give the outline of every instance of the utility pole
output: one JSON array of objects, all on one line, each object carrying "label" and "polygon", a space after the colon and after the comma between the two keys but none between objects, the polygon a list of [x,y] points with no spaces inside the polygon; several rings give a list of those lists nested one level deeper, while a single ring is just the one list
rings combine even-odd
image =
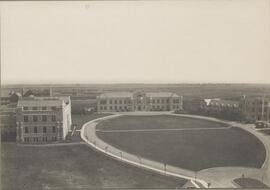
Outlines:
[{"label": "utility pole", "polygon": [[264,105],[265,99],[265,95],[263,95],[262,100],[262,114],[261,119],[263,122],[264,118]]},{"label": "utility pole", "polygon": [[270,126],[269,122],[269,118],[270,110],[269,112],[270,108],[270,101],[268,101],[267,112],[267,127],[270,127],[269,124]]}]

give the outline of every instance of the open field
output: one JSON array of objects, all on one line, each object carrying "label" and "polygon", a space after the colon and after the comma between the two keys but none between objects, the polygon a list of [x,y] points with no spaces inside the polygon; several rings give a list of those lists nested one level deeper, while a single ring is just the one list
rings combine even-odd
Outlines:
[{"label": "open field", "polygon": [[51,188],[58,189],[93,188],[170,188],[181,187],[185,184],[186,180],[176,179],[163,176],[139,169],[135,167],[127,165],[112,159],[94,151],[85,145],[77,145],[50,147],[26,147],[18,146],[13,143],[2,143],[1,163],[2,167],[1,175],[2,181],[2,189],[23,189],[27,190],[34,189],[47,189]]},{"label": "open field", "polygon": [[[130,129],[136,129],[137,126],[141,129],[145,129],[157,127],[156,123],[160,124],[159,128],[169,128],[176,127],[181,128],[181,120],[172,119],[175,126],[162,126],[160,125],[169,123],[162,117],[155,117],[135,116],[130,122],[124,116],[124,122],[119,122],[121,118],[109,120],[110,122],[98,124],[97,128],[100,129],[100,127],[106,131],[96,131],[97,136],[106,142],[120,149],[133,154],[153,160],[179,167],[196,171],[212,167],[231,166],[256,167],[260,168],[264,161],[266,153],[263,145],[256,137],[241,129],[233,127],[231,128],[228,127],[222,128],[214,122],[210,125],[208,121],[194,119],[184,123],[183,128],[189,130],[162,131],[158,130],[146,131],[127,131]],[[187,129],[188,125],[197,127],[196,130]],[[113,131],[117,129],[129,129],[124,132]],[[133,120],[143,124],[139,126]],[[107,130],[111,128],[108,126],[112,126],[112,132]],[[216,126],[216,129],[210,128]],[[200,128],[209,128],[206,130]],[[178,121],[177,126],[175,121]]]},{"label": "open field", "polygon": [[97,125],[97,129],[102,130],[119,130],[126,129],[130,130],[147,129],[170,129],[191,128],[209,128],[228,127],[228,125],[226,124],[215,122],[204,120],[185,117],[174,116],[170,115],[164,115],[142,116],[131,116],[125,115],[127,116],[122,116],[118,117],[108,120],[106,120],[102,122]]},{"label": "open field", "polygon": [[36,88],[48,88],[52,87],[53,91],[61,89],[74,89],[74,91],[87,89],[93,91],[96,95],[96,93],[112,91],[168,91],[178,93],[186,98],[200,97],[201,98],[213,98],[217,97],[224,98],[238,98],[244,94],[248,96],[260,96],[263,94],[270,94],[270,84],[228,84],[230,83],[224,84],[221,83],[219,84],[210,83],[206,84],[187,83],[177,84],[148,84],[138,83],[130,84],[125,84],[53,84],[26,84],[6,85],[2,85],[2,90],[9,91],[13,89],[18,91],[21,87]]}]

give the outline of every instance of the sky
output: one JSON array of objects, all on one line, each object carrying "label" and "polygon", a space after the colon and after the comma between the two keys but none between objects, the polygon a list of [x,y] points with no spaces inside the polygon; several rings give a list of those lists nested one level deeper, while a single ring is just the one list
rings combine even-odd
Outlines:
[{"label": "sky", "polygon": [[270,0],[190,0],[166,1],[90,1],[74,2],[70,1],[46,2],[1,2],[1,84],[32,83],[270,83]]}]

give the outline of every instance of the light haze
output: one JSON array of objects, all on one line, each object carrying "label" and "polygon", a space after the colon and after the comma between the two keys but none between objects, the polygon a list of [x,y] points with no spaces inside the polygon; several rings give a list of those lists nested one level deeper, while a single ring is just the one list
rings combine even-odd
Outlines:
[{"label": "light haze", "polygon": [[270,83],[270,0],[222,0],[218,1],[198,0],[184,1],[118,1],[50,2],[1,2],[1,77],[2,83],[155,83],[201,83],[205,82],[230,83]]}]

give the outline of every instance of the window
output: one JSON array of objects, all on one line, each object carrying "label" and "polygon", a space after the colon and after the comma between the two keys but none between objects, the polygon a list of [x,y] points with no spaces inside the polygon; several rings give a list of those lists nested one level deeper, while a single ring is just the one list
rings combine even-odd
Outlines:
[{"label": "window", "polygon": [[23,107],[23,110],[28,110],[30,108],[26,107]]},{"label": "window", "polygon": [[56,116],[54,115],[52,115],[52,121],[56,121]]},{"label": "window", "polygon": [[100,104],[106,104],[106,100],[102,100],[101,99]]},{"label": "window", "polygon": [[55,133],[56,131],[56,127],[54,125],[52,128],[52,132]]},{"label": "window", "polygon": [[43,127],[43,133],[46,133],[47,132],[47,128],[45,127]]},{"label": "window", "polygon": [[27,133],[29,132],[28,127],[24,127],[24,132]]},{"label": "window", "polygon": [[52,106],[51,108],[52,110],[56,110],[56,106]]},{"label": "window", "polygon": [[155,103],[155,99],[154,100],[153,98],[152,103]]},{"label": "window", "polygon": [[47,121],[47,116],[46,115],[42,115],[42,121],[45,122]]},{"label": "window", "polygon": [[117,100],[115,100],[115,104],[117,104]]},{"label": "window", "polygon": [[42,107],[42,110],[47,110],[47,107]]},{"label": "window", "polygon": [[175,99],[174,98],[173,103],[179,103],[179,99]]},{"label": "window", "polygon": [[37,133],[37,127],[34,127],[34,133]]},{"label": "window", "polygon": [[122,100],[119,100],[119,104],[122,104]]},{"label": "window", "polygon": [[56,137],[52,137],[52,140],[55,141],[58,139]]},{"label": "window", "polygon": [[34,115],[33,117],[33,121],[36,122],[38,121],[38,119],[37,115]]},{"label": "window", "polygon": [[39,108],[35,107],[32,107],[32,110],[37,110]]},{"label": "window", "polygon": [[162,99],[161,101],[162,105],[164,103],[164,99]]},{"label": "window", "polygon": [[157,103],[160,103],[160,101],[161,100],[157,99]]},{"label": "window", "polygon": [[110,110],[114,109],[112,108],[114,107],[110,106]]},{"label": "window", "polygon": [[33,138],[34,142],[38,142],[38,138],[36,137]]},{"label": "window", "polygon": [[114,103],[112,102],[114,101],[110,100],[110,104]]},{"label": "window", "polygon": [[47,142],[47,137],[43,137],[43,142]]},{"label": "window", "polygon": [[24,122],[28,122],[28,116],[24,116]]},{"label": "window", "polygon": [[29,142],[29,137],[25,137],[24,140],[24,142]]}]

